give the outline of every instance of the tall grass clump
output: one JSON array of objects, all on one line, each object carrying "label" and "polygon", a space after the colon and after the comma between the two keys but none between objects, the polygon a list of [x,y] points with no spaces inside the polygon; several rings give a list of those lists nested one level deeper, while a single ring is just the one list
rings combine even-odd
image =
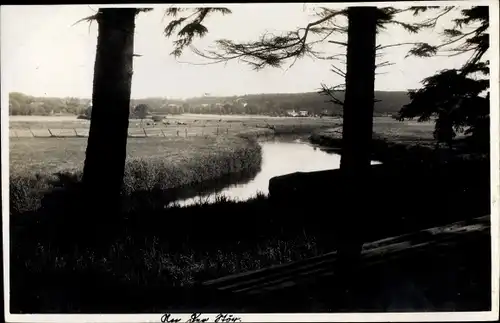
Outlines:
[{"label": "tall grass clump", "polygon": [[[177,310],[191,311],[187,306],[199,307],[212,299],[207,290],[200,289],[200,282],[230,274],[252,270],[318,255],[315,238],[299,226],[276,220],[266,196],[259,195],[248,201],[240,202],[222,198],[211,204],[201,203],[187,207],[171,207],[161,210],[140,210],[127,212],[116,224],[117,233],[107,246],[105,252],[98,253],[78,245],[65,245],[72,253],[60,253],[57,244],[50,240],[51,236],[44,233],[44,225],[32,218],[29,226],[18,226],[11,230],[11,275],[13,312],[70,312],[121,311],[134,312]],[[276,232],[284,232],[277,239]]]},{"label": "tall grass clump", "polygon": [[[150,138],[145,139],[129,148],[122,192],[125,207],[132,207],[139,197],[148,199],[150,203],[163,206],[174,200],[187,194],[195,194],[197,189],[203,188],[204,184],[222,178],[244,173],[248,177],[254,176],[261,168],[261,146],[255,141],[250,139],[214,137],[212,138],[189,138],[171,143],[167,140],[163,142]],[[74,153],[65,152],[60,161],[55,153],[47,156],[49,160],[43,161],[43,152],[39,155],[40,160],[22,160],[25,152],[10,154],[20,159],[14,161],[11,156],[10,190],[10,210],[12,215],[38,210],[42,205],[45,197],[56,191],[64,192],[72,189],[81,181],[84,155],[84,140],[75,148],[72,141],[64,148],[64,140],[61,140],[59,150],[74,149]],[[27,139],[34,141],[34,146],[39,139]],[[48,139],[53,142],[58,139]],[[70,154],[71,158],[66,158]]]}]

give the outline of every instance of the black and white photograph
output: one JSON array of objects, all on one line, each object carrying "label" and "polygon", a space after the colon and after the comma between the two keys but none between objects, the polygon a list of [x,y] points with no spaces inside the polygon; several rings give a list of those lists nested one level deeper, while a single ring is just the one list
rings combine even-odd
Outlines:
[{"label": "black and white photograph", "polygon": [[9,322],[185,322],[421,321],[499,320],[499,107],[499,2],[487,1],[438,1],[254,3],[5,5],[1,7],[2,204],[5,321]]}]

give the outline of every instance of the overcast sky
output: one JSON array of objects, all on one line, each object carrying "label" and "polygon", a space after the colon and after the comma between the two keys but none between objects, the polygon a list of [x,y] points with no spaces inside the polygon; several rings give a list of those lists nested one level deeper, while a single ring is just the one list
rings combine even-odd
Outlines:
[{"label": "overcast sky", "polygon": [[[17,91],[36,96],[67,97],[91,97],[93,73],[97,35],[97,24],[80,23],[72,26],[77,20],[94,14],[98,6],[1,6],[1,31],[2,71],[5,75],[3,90]],[[252,93],[306,92],[317,90],[322,82],[331,85],[341,83],[339,77],[330,71],[330,65],[334,62],[305,58],[299,61],[290,69],[267,68],[257,72],[247,65],[235,61],[224,65],[193,65],[179,62],[169,54],[172,50],[172,40],[164,37],[163,30],[169,20],[163,17],[164,9],[157,7],[152,12],[139,14],[136,20],[135,53],[143,55],[134,59],[134,73],[132,87],[132,98],[157,97],[184,98],[206,94],[225,96]],[[206,23],[209,33],[204,39],[195,41],[194,45],[201,49],[211,46],[214,40],[223,38],[242,41],[254,40],[265,31],[278,32],[303,27],[312,20],[313,4],[242,4],[229,6],[233,13],[227,16],[215,14],[207,18]],[[386,49],[383,59],[396,64],[379,70],[384,73],[376,77],[376,90],[405,90],[418,87],[421,80],[444,68],[454,68],[460,66],[466,57],[439,57],[427,59],[417,58],[404,58],[409,46]],[[418,41],[438,43],[441,38],[437,32],[450,25],[450,17],[440,21],[436,29],[412,35],[399,27],[390,26],[378,36],[378,44]],[[344,48],[332,44],[315,49],[331,53],[341,53]],[[188,51],[179,60],[199,63],[204,61]],[[406,21],[416,19],[407,15],[400,18]]]}]

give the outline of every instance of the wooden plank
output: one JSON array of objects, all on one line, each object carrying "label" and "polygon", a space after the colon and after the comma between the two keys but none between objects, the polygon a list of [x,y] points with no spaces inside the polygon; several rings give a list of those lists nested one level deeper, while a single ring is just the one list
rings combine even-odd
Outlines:
[{"label": "wooden plank", "polygon": [[35,129],[31,129],[32,136],[39,137],[51,137],[50,133],[48,129],[39,129],[33,128]]},{"label": "wooden plank", "polygon": [[[229,291],[235,293],[243,293],[254,294],[269,290],[290,287],[305,279],[315,278],[333,275],[334,273],[332,269],[336,259],[336,251],[327,254],[287,264],[278,265],[268,268],[228,276],[204,282],[204,286],[223,291]],[[485,234],[489,229],[489,215],[470,220],[457,222],[449,225],[427,229],[412,233],[364,244],[362,254],[363,262],[365,266],[375,265],[383,261],[409,253],[418,252],[430,247],[445,244],[464,234]]]},{"label": "wooden plank", "polygon": [[76,137],[75,130],[73,129],[51,129],[51,130],[55,136],[60,137]]}]

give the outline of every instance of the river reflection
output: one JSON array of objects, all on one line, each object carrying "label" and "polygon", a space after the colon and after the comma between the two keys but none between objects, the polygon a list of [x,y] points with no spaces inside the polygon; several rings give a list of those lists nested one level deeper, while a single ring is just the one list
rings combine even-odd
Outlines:
[{"label": "river reflection", "polygon": [[285,140],[284,139],[271,141],[261,142],[262,152],[262,163],[261,170],[252,180],[239,184],[232,184],[213,194],[203,196],[199,196],[183,200],[176,202],[183,206],[190,205],[201,201],[206,202],[214,202],[217,196],[222,195],[231,199],[246,200],[253,197],[259,192],[268,194],[268,189],[269,181],[272,177],[295,172],[302,172],[317,171],[340,168],[340,155],[334,150],[320,149],[309,144],[306,139]]}]

